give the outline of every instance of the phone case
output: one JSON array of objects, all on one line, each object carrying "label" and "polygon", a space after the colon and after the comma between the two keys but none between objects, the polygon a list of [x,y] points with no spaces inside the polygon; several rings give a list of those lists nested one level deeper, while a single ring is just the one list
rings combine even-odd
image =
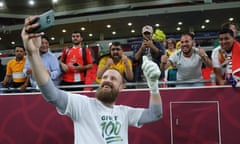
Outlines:
[{"label": "phone case", "polygon": [[37,33],[42,32],[52,27],[53,26],[54,26],[55,19],[54,12],[53,10],[50,10],[40,15],[39,18],[36,23],[39,23],[40,24],[39,28],[36,29],[32,32]]}]

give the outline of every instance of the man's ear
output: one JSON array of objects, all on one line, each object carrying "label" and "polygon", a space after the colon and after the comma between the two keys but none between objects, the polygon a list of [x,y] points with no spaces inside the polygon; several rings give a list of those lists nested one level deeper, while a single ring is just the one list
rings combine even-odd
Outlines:
[{"label": "man's ear", "polygon": [[83,37],[81,37],[80,40],[83,41]]},{"label": "man's ear", "polygon": [[121,83],[119,88],[119,92],[120,91],[125,88],[126,88],[126,85],[123,83]]},{"label": "man's ear", "polygon": [[126,87],[125,83],[128,81],[124,78],[122,84],[121,82],[119,90],[125,89]]}]

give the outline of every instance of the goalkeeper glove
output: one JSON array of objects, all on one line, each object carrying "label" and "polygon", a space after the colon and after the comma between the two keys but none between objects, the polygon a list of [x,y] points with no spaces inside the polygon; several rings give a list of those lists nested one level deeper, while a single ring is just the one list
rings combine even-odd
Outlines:
[{"label": "goalkeeper glove", "polygon": [[158,80],[160,76],[161,73],[159,68],[157,64],[150,60],[149,60],[147,56],[143,56],[142,71],[143,69],[144,76],[145,76],[147,80],[148,86],[150,88],[150,92],[153,93],[159,93],[158,86]]}]

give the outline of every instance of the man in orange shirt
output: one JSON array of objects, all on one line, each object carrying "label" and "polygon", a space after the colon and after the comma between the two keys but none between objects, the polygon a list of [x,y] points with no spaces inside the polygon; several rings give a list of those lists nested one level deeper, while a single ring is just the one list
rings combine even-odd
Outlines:
[{"label": "man in orange shirt", "polygon": [[[85,51],[85,59],[84,61],[83,54],[83,47],[84,49],[82,42],[83,39],[79,31],[76,31],[72,33],[72,40],[73,46],[70,48],[64,48],[61,56],[60,63],[62,69],[64,73],[63,74],[61,78],[61,80],[62,80],[60,85],[80,85],[84,84],[85,78],[85,71],[91,68],[92,68],[92,57],[90,49],[86,48]],[[65,90],[81,90],[83,89],[78,87],[76,88],[68,88]],[[87,61],[86,62],[86,63],[83,62]]]},{"label": "man in orange shirt", "polygon": [[20,88],[20,91],[25,91],[29,83],[28,82],[28,78],[24,75],[23,70],[26,59],[25,56],[25,50],[23,46],[15,46],[15,51],[14,49],[15,55],[16,57],[8,62],[7,64],[6,73],[4,80],[1,83],[2,85],[6,87],[9,83],[10,85],[10,87],[16,88]]}]

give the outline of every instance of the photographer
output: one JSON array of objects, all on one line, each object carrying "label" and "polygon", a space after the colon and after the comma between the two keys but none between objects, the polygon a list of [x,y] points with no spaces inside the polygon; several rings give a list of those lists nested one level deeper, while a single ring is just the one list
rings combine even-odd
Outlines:
[{"label": "photographer", "polygon": [[[132,45],[133,55],[134,59],[138,64],[134,69],[134,76],[135,76],[134,80],[137,81],[142,81],[144,77],[141,69],[142,61],[142,56],[146,55],[147,56],[154,62],[159,66],[159,60],[161,57],[161,56],[165,54],[165,49],[162,43],[152,40],[153,32],[153,28],[149,25],[147,25],[142,28],[142,39],[141,43],[139,43]],[[162,75],[159,77],[161,78],[164,76]],[[164,74],[163,71],[162,74]]]}]

